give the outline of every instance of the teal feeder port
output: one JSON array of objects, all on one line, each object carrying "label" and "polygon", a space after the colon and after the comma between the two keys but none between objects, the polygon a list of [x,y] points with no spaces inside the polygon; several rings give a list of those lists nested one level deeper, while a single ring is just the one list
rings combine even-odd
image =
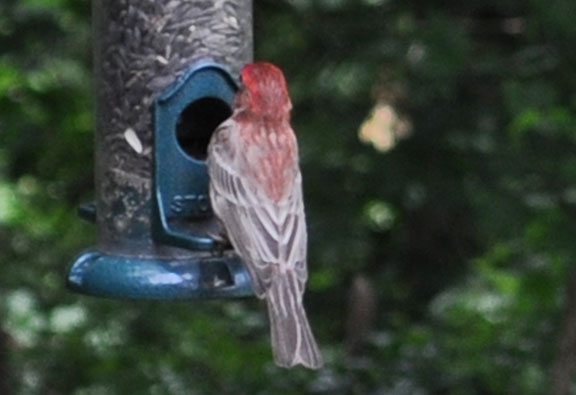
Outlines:
[{"label": "teal feeder port", "polygon": [[87,251],[77,259],[68,275],[68,283],[71,288],[85,294],[104,297],[130,299],[163,300],[179,300],[209,298],[231,298],[251,295],[250,280],[240,260],[234,256],[218,258],[205,254],[194,259],[156,259],[112,256],[96,251]]},{"label": "teal feeder port", "polygon": [[215,247],[212,239],[206,235],[202,236],[202,224],[208,230],[217,231],[218,222],[214,222],[208,194],[208,176],[205,163],[207,146],[212,132],[220,123],[231,115],[231,108],[237,87],[227,71],[215,64],[204,64],[189,71],[174,87],[169,89],[157,100],[155,108],[155,195],[156,199],[153,228],[155,240],[171,245],[194,250],[209,250]]},{"label": "teal feeder port", "polygon": [[[157,300],[181,300],[205,298],[230,298],[253,295],[250,278],[243,264],[234,252],[216,244],[210,235],[218,231],[219,223],[212,213],[208,191],[209,180],[205,163],[207,145],[215,128],[229,116],[237,87],[227,68],[215,63],[201,62],[191,67],[174,82],[156,95],[150,106],[151,133],[139,135],[136,127],[125,125],[117,130],[124,132],[116,140],[96,137],[103,145],[97,148],[97,203],[80,207],[80,216],[96,223],[99,230],[100,244],[80,255],[70,269],[67,280],[68,286],[77,292],[97,296],[113,298]],[[133,175],[118,171],[117,165],[132,163]],[[126,145],[120,153],[110,153],[108,143]],[[105,124],[114,120],[103,116],[99,121]]]}]

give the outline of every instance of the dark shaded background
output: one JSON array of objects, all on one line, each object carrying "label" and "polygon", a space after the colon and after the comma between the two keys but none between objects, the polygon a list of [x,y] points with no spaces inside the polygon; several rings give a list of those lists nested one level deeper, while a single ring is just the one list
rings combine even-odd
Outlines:
[{"label": "dark shaded background", "polygon": [[253,300],[176,303],[148,303],[99,300],[70,293],[64,287],[64,271],[77,253],[94,243],[94,229],[76,217],[75,206],[92,197],[92,136],[89,4],[87,0],[1,0],[0,17],[0,394],[53,395],[162,394],[520,394],[567,393],[573,366],[576,318],[564,306],[574,306],[566,297],[576,253],[576,93],[576,3],[572,0],[437,1],[351,0],[255,0],[256,59],[274,61],[285,70],[294,102],[294,125],[300,140],[310,234],[310,281],[305,304],[327,360],[327,368],[313,373],[300,368],[287,372],[272,365],[268,341],[268,329],[262,306]]}]

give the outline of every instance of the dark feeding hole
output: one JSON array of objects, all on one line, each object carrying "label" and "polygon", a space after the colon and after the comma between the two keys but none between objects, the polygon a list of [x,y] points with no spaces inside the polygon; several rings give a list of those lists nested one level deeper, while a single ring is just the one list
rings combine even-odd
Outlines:
[{"label": "dark feeding hole", "polygon": [[233,274],[231,273],[229,268],[223,260],[212,260],[209,265],[201,265],[201,272],[202,284],[204,288],[211,289],[233,286],[234,284]]},{"label": "dark feeding hole", "polygon": [[189,155],[198,160],[205,160],[207,155],[207,149],[211,136],[216,128],[231,115],[231,110],[229,105],[224,101],[220,99],[211,97],[206,97],[193,102],[184,109],[178,121],[176,129],[176,138],[182,149]]}]

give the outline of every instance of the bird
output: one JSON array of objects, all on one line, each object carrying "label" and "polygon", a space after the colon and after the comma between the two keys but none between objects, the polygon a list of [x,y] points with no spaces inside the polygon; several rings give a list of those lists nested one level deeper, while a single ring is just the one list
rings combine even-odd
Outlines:
[{"label": "bird", "polygon": [[209,196],[215,216],[222,222],[227,238],[248,269],[255,295],[266,302],[269,318],[272,349],[275,363],[280,367],[289,368],[299,365],[312,369],[323,367],[323,358],[311,329],[303,304],[303,297],[308,276],[307,265],[307,232],[297,140],[290,123],[292,105],[283,71],[269,62],[256,62],[245,65],[241,72],[242,85],[235,97],[231,116],[215,130],[208,145],[206,162],[209,176]]}]

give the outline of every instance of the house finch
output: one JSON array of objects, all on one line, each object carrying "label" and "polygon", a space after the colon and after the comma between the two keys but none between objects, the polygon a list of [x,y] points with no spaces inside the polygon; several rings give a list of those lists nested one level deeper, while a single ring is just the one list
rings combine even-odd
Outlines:
[{"label": "house finch", "polygon": [[208,149],[207,165],[210,178],[210,194],[213,210],[223,224],[230,242],[247,266],[257,298],[266,299],[270,323],[272,347],[276,364],[283,367],[291,367],[300,363],[309,368],[319,368],[324,364],[308,322],[302,302],[307,273],[306,261],[307,249],[307,234],[302,194],[302,181],[298,161],[298,149],[296,139],[290,124],[290,111],[292,107],[283,73],[274,65],[267,63],[254,63],[246,66],[241,73],[243,86],[236,98],[231,118],[218,127],[211,139]]}]

